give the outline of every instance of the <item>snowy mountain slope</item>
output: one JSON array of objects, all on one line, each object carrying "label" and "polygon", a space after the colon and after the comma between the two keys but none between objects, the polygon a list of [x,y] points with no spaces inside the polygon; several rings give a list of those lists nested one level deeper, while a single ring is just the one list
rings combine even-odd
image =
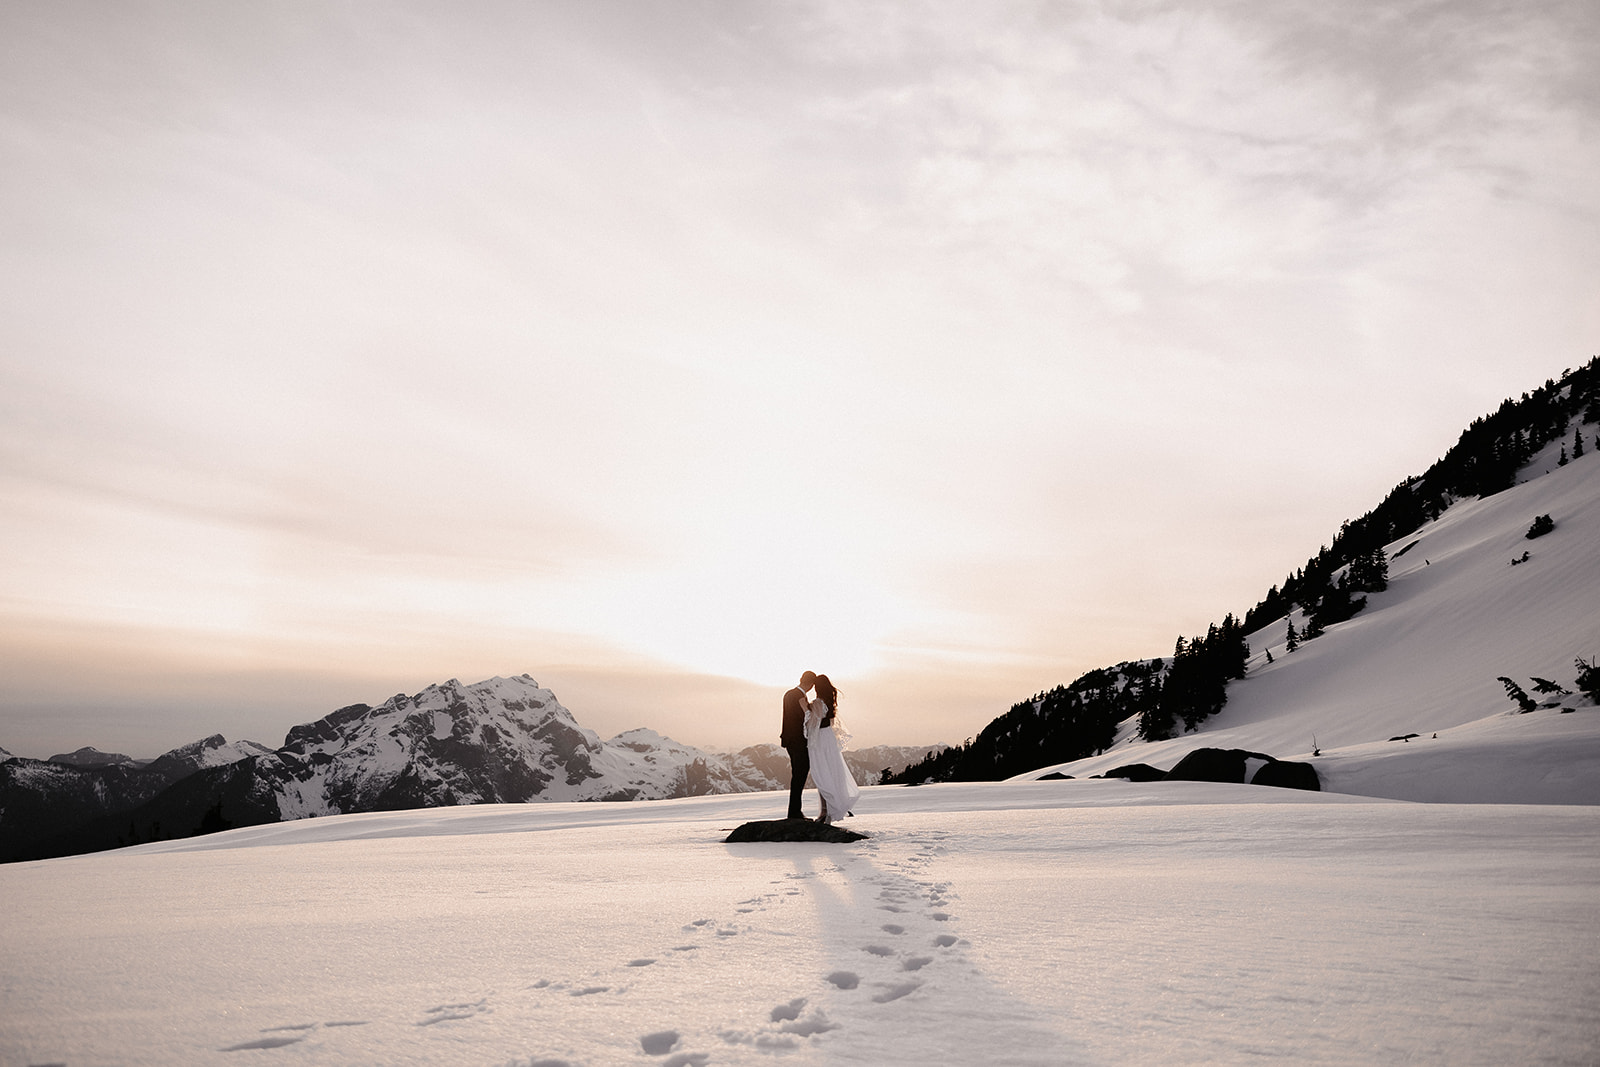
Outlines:
[{"label": "snowy mountain slope", "polygon": [[281,750],[256,761],[255,771],[275,791],[283,819],[356,811],[532,799],[600,799],[620,788],[629,759],[618,754],[609,759],[599,736],[580,727],[554,696],[525,675],[510,679],[494,678],[467,686],[455,680],[429,687],[414,696],[397,695],[377,708],[357,704],[290,731]]},{"label": "snowy mountain slope", "polygon": [[220,733],[172,750],[149,762],[148,766],[153,768],[169,763],[176,769],[185,768],[191,771],[229,765],[254,756],[269,754],[272,750],[266,746],[250,740],[229,743]]},{"label": "snowy mountain slope", "polygon": [[[77,832],[98,821],[123,819],[182,781],[210,769],[225,768],[271,750],[251,741],[229,743],[220,734],[171,750],[152,760],[135,760],[84,748],[71,755],[71,761],[44,761],[12,756],[0,762],[0,861],[35,855],[42,842]],[[112,847],[119,843],[113,835],[103,847]]]},{"label": "snowy mountain slope", "polygon": [[[1313,762],[1329,788],[1384,789],[1383,796],[1469,800],[1482,799],[1600,803],[1600,711],[1576,695],[1562,698],[1570,716],[1517,715],[1497,676],[1511,676],[1529,689],[1534,675],[1574,688],[1574,658],[1600,655],[1600,456],[1592,452],[1561,467],[1538,456],[1520,484],[1487,498],[1459,501],[1421,529],[1389,545],[1389,589],[1370,595],[1366,610],[1289,653],[1283,619],[1249,636],[1252,653],[1247,678],[1229,685],[1227,706],[1193,733],[1162,742],[1138,743],[1132,722],[1123,724],[1116,746],[1099,756],[1042,770],[1086,776],[1138,761],[1166,769],[1195,747],[1244,748]],[[1453,789],[1447,760],[1423,780],[1361,771],[1365,758],[1397,759],[1423,752],[1438,731],[1442,746],[1478,767],[1523,743],[1541,749],[1557,765],[1537,782],[1501,782],[1483,796],[1482,776],[1468,773],[1465,763]],[[1535,516],[1553,517],[1555,531],[1533,540],[1524,537]],[[1406,733],[1422,736],[1393,750],[1386,739]]]}]

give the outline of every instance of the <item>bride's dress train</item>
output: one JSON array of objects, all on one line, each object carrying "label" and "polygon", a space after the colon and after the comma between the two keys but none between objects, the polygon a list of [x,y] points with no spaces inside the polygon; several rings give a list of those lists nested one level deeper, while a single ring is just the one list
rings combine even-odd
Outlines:
[{"label": "bride's dress train", "polygon": [[841,742],[834,725],[820,726],[821,720],[828,716],[828,706],[820,700],[811,701],[811,710],[806,722],[811,777],[825,804],[829,822],[837,821],[852,811],[860,795],[860,789],[843,757]]}]

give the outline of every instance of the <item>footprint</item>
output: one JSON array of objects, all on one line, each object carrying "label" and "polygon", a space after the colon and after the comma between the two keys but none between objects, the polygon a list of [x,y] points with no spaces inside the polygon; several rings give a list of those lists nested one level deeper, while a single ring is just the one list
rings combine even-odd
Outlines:
[{"label": "footprint", "polygon": [[232,1052],[246,1050],[269,1049],[284,1047],[305,1040],[304,1036],[288,1037],[263,1038],[220,1049],[221,1052]]},{"label": "footprint", "polygon": [[610,986],[589,986],[569,992],[570,996],[577,997],[593,995],[610,991]]},{"label": "footprint", "polygon": [[668,1030],[642,1035],[639,1039],[642,1049],[646,1054],[654,1056],[666,1055],[676,1046],[681,1037],[680,1032],[673,1030]]},{"label": "footprint", "polygon": [[864,947],[864,951],[871,954],[882,957],[893,955],[893,950],[885,946],[877,945],[869,945]]},{"label": "footprint", "polygon": [[322,1024],[326,1027],[353,1027],[369,1025],[369,1021],[359,1020],[345,1020],[341,1021],[329,1021]]},{"label": "footprint", "polygon": [[807,1002],[807,999],[802,997],[794,1000],[785,1005],[780,1005],[773,1008],[770,1015],[770,1021],[776,1022],[797,1020],[801,1011]]},{"label": "footprint", "polygon": [[900,935],[905,932],[905,928],[897,924],[884,924],[881,928],[883,931],[895,935]]},{"label": "footprint", "polygon": [[799,1047],[799,1043],[791,1036],[766,1032],[756,1033],[734,1030],[723,1030],[719,1035],[726,1044],[733,1045],[749,1045],[763,1051],[789,1051]]},{"label": "footprint", "polygon": [[949,921],[951,917],[948,913],[942,912],[934,912],[929,916],[935,921],[942,922]]},{"label": "footprint", "polygon": [[902,970],[907,971],[916,971],[932,962],[932,957],[912,957],[905,959],[902,963]]},{"label": "footprint", "polygon": [[626,965],[631,968],[635,968],[649,966],[657,962],[656,958],[641,958],[629,961]]},{"label": "footprint", "polygon": [[882,992],[871,998],[876,1003],[887,1003],[905,997],[920,987],[920,982],[912,981],[888,987]]},{"label": "footprint", "polygon": [[680,1053],[663,1062],[663,1067],[704,1067],[711,1061],[708,1053]]},{"label": "footprint", "polygon": [[955,935],[943,934],[935,937],[933,941],[934,945],[938,947],[945,948],[949,947],[957,943],[958,938]]},{"label": "footprint", "polygon": [[427,1009],[426,1013],[431,1017],[418,1022],[417,1026],[429,1026],[445,1022],[469,1019],[481,1014],[490,1012],[486,999],[477,1002],[441,1005],[433,1008]]},{"label": "footprint", "polygon": [[860,980],[857,974],[847,971],[835,971],[828,975],[826,980],[841,990],[849,990],[857,988]]},{"label": "footprint", "polygon": [[290,1031],[308,1031],[316,1028],[318,1024],[314,1023],[287,1025],[263,1029],[262,1033],[272,1033]]},{"label": "footprint", "polygon": [[785,1022],[780,1028],[783,1032],[792,1034],[802,1037],[808,1037],[833,1030],[840,1029],[840,1025],[830,1021],[819,1011],[804,1020]]}]

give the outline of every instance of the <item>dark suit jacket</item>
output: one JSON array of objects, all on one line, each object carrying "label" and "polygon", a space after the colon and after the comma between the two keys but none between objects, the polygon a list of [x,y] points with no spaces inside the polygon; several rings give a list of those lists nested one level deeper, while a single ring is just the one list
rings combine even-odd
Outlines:
[{"label": "dark suit jacket", "polygon": [[782,729],[780,742],[783,747],[804,746],[806,742],[804,731],[804,724],[807,707],[803,692],[798,688],[793,688],[784,694],[782,706]]}]

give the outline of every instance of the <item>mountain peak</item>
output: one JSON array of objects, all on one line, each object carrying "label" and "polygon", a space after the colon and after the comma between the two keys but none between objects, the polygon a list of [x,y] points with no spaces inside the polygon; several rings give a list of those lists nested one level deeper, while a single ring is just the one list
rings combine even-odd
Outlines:
[{"label": "mountain peak", "polygon": [[85,746],[71,753],[57,754],[50,757],[47,762],[67,765],[85,769],[104,767],[134,765],[137,761],[130,757],[120,753],[109,753],[101,752],[91,746]]}]

